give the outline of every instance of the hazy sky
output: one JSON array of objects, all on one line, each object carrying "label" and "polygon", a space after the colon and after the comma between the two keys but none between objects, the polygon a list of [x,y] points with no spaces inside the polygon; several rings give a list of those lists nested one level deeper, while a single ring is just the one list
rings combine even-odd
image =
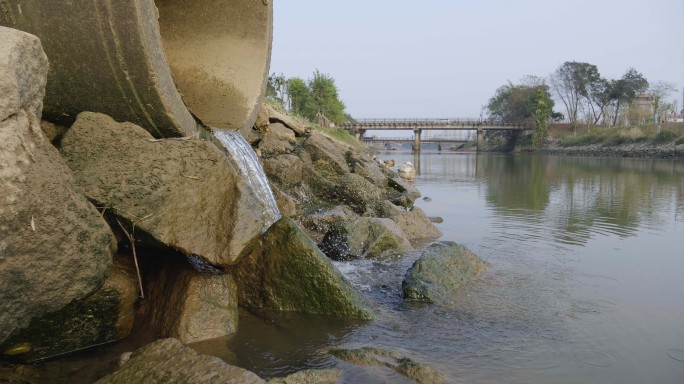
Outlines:
[{"label": "hazy sky", "polygon": [[[525,75],[547,76],[565,61],[581,61],[595,64],[605,78],[619,78],[630,66],[639,71],[652,83],[661,80],[673,82],[679,90],[671,95],[670,99],[678,98],[681,107],[684,82],[684,0],[422,0],[340,0],[336,1],[292,0],[273,0],[275,23],[271,72],[308,79],[315,69],[333,76],[349,113],[355,117],[476,117],[498,87],[509,80],[516,82]],[[564,112],[558,104],[556,109]]]}]

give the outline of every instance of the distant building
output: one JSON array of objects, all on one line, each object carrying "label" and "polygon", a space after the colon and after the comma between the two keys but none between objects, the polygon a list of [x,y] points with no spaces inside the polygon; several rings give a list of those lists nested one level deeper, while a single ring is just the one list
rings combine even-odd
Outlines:
[{"label": "distant building", "polygon": [[650,93],[643,93],[636,95],[633,103],[639,110],[645,114],[653,115],[653,108],[655,100],[655,95]]},{"label": "distant building", "polygon": [[684,116],[681,114],[665,114],[663,117],[663,122],[670,123],[684,122]]}]

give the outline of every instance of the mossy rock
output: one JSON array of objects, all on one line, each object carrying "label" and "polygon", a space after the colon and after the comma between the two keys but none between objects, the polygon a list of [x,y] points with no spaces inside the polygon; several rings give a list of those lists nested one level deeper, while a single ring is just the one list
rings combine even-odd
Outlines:
[{"label": "mossy rock", "polygon": [[346,362],[360,366],[371,367],[377,366],[390,368],[412,380],[422,384],[435,383],[440,383],[444,382],[442,374],[430,367],[424,364],[416,362],[408,357],[402,356],[395,352],[372,347],[365,347],[356,349],[341,349],[335,348],[328,350],[328,353],[337,358]]},{"label": "mossy rock", "polygon": [[445,302],[460,287],[477,277],[486,267],[486,263],[479,258],[465,246],[452,242],[446,241],[433,244],[425,249],[420,257],[407,272],[402,285],[405,300],[429,302]]},{"label": "mossy rock", "polygon": [[367,303],[349,284],[331,262],[302,230],[291,219],[286,217],[273,224],[262,237],[261,244],[256,251],[242,260],[233,271],[233,275],[238,285],[239,305],[254,310],[265,309],[327,315],[341,317],[368,319],[372,317],[372,313]]},{"label": "mossy rock", "polygon": [[0,359],[19,362],[34,362],[58,356],[122,339],[129,334],[133,326],[134,304],[137,298],[138,291],[133,272],[128,266],[117,264],[101,289],[83,299],[73,301],[62,309],[33,319],[28,327],[15,333],[0,346]]}]

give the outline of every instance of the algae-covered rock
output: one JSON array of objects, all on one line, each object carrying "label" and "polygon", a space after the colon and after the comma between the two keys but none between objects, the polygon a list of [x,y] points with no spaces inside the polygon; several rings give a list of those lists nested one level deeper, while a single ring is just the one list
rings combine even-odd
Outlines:
[{"label": "algae-covered rock", "polygon": [[338,222],[332,225],[322,241],[320,248],[326,255],[334,260],[352,260],[361,258],[376,259],[401,253],[412,249],[411,244],[401,229],[391,219],[381,218],[360,217],[345,221]]},{"label": "algae-covered rock", "polygon": [[[73,301],[61,309],[32,320],[29,326],[14,334],[0,346],[0,356],[4,359],[26,362],[36,361],[123,339],[129,334],[133,326],[134,316],[134,304],[138,297],[138,288],[132,264],[121,260],[124,256],[119,256],[110,274],[102,288],[85,298]],[[22,350],[17,349],[18,346],[25,346]]]},{"label": "algae-covered rock", "polygon": [[194,384],[217,383],[261,384],[266,382],[255,374],[244,369],[230,365],[218,358],[202,355],[189,348],[184,346],[177,339],[162,339],[141,348],[132,354],[130,359],[117,371],[99,380],[96,384],[118,384],[141,383],[157,384],[176,383]]},{"label": "algae-covered rock", "polygon": [[427,365],[416,362],[409,358],[401,355],[395,352],[373,347],[365,347],[357,349],[341,349],[335,348],[327,351],[333,356],[339,359],[355,365],[370,367],[377,366],[390,368],[397,372],[418,383],[425,384],[442,383],[444,380],[442,374]]},{"label": "algae-covered rock", "polygon": [[432,302],[440,302],[445,301],[459,288],[476,277],[486,268],[486,264],[466,247],[454,242],[446,241],[433,244],[426,248],[420,257],[407,272],[402,285],[405,300]]},{"label": "algae-covered rock", "polygon": [[249,253],[262,229],[270,222],[255,194],[222,152],[209,142],[197,140],[156,140],[141,127],[128,123],[117,123],[106,115],[82,112],[72,127],[63,138],[61,149],[85,194],[99,205],[120,217],[131,233],[134,224],[137,239],[149,245],[170,247],[186,255],[195,255],[214,265],[231,265],[243,255]]},{"label": "algae-covered rock", "polygon": [[371,312],[366,302],[358,295],[325,255],[321,252],[306,234],[290,218],[283,218],[271,226],[262,238],[261,244],[252,255],[245,257],[233,271],[238,287],[240,305],[252,309],[268,309],[282,311],[291,311],[354,318],[371,318]]},{"label": "algae-covered rock", "polygon": [[311,369],[309,370],[300,371],[282,378],[275,378],[268,381],[268,384],[331,384],[338,383],[342,374],[342,371],[335,369]]}]

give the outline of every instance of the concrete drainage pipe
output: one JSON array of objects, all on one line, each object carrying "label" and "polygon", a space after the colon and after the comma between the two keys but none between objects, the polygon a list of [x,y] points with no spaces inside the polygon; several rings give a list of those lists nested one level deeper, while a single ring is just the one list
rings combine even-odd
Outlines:
[{"label": "concrete drainage pipe", "polygon": [[272,38],[272,4],[269,0],[0,0],[0,25],[23,30],[39,37],[50,62],[50,68],[44,108],[44,118],[69,126],[81,111],[103,112],[120,121],[129,121],[144,127],[156,137],[186,136],[197,131],[197,120],[206,125],[228,129],[242,129],[253,124],[263,97],[269,69]]}]

